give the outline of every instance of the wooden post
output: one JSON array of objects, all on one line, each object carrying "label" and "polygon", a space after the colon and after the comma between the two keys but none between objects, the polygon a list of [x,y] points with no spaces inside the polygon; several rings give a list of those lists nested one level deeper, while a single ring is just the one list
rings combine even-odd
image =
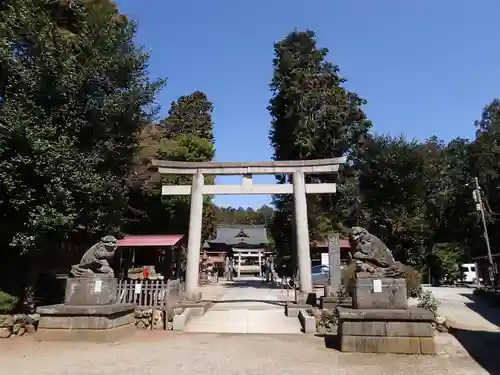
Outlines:
[{"label": "wooden post", "polygon": [[[162,287],[162,296],[163,300],[162,302],[164,314],[163,321],[164,326],[164,330],[168,330],[168,313],[167,298],[168,288],[167,290],[168,285],[168,281],[166,281]],[[163,291],[165,288],[165,293],[163,293]]]},{"label": "wooden post", "polygon": [[156,309],[157,299],[157,295],[158,281],[160,280],[153,280],[151,283],[153,284],[151,290],[152,290],[151,297],[152,308],[151,321],[151,330],[153,330],[155,321]]}]

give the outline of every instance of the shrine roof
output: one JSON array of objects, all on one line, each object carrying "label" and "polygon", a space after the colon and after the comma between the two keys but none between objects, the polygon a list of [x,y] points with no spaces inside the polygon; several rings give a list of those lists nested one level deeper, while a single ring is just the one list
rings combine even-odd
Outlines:
[{"label": "shrine roof", "polygon": [[172,234],[174,235],[127,235],[121,239],[117,240],[117,247],[142,247],[153,246],[157,247],[166,246],[174,246],[180,242],[184,237],[184,235]]},{"label": "shrine roof", "polygon": [[252,246],[264,244],[268,244],[267,233],[264,225],[225,225],[217,227],[216,238],[212,240],[207,240],[208,244],[244,245],[250,245]]}]

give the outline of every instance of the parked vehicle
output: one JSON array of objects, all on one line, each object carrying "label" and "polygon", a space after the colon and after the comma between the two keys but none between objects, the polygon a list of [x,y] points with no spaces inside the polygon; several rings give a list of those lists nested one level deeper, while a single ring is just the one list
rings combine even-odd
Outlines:
[{"label": "parked vehicle", "polygon": [[313,285],[327,285],[329,281],[329,266],[325,265],[318,265],[312,267],[312,281]]},{"label": "parked vehicle", "polygon": [[472,263],[461,264],[461,268],[463,275],[463,281],[466,283],[471,284],[476,282],[478,276],[476,268],[476,264]]}]

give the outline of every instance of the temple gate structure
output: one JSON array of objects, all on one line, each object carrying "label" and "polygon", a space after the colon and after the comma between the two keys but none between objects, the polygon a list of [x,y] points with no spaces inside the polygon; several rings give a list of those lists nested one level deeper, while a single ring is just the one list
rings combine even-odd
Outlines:
[{"label": "temple gate structure", "polygon": [[[218,195],[293,194],[294,200],[294,221],[295,241],[299,270],[299,286],[302,296],[312,293],[311,261],[308,225],[306,194],[331,194],[336,192],[336,183],[315,183],[305,184],[305,174],[336,174],[340,166],[346,162],[346,157],[329,159],[255,162],[236,163],[232,162],[188,162],[153,160],[152,167],[157,169],[160,174],[167,175],[192,175],[192,185],[162,185],[162,195],[191,195],[190,215],[186,272],[186,294],[189,299],[198,299],[201,238],[203,206],[203,195]],[[252,175],[292,175],[292,183],[278,184],[253,184]],[[205,185],[204,176],[242,175],[242,184],[223,184]]]}]

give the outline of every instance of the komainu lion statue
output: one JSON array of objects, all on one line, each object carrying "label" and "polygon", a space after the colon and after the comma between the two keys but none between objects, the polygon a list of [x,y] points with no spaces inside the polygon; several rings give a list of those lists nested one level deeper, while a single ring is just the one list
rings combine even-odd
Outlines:
[{"label": "komainu lion statue", "polygon": [[350,256],[356,263],[356,272],[361,273],[369,277],[400,277],[403,273],[403,268],[401,263],[395,261],[391,252],[383,242],[378,238],[370,233],[365,229],[361,227],[352,227],[349,239],[351,246]]},{"label": "komainu lion statue", "polygon": [[107,235],[101,239],[98,243],[94,244],[91,248],[87,250],[81,259],[79,264],[71,266],[70,276],[75,277],[114,277],[114,270],[110,267],[109,262],[113,257],[117,248],[117,239],[113,236]]}]

